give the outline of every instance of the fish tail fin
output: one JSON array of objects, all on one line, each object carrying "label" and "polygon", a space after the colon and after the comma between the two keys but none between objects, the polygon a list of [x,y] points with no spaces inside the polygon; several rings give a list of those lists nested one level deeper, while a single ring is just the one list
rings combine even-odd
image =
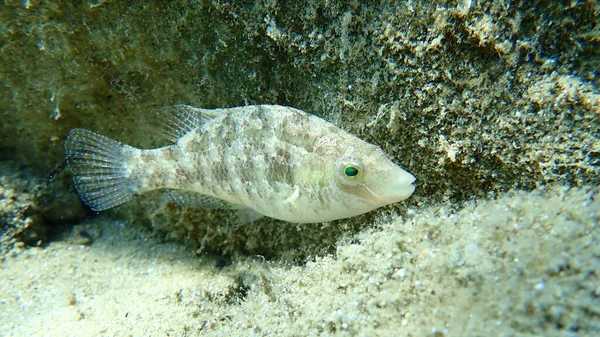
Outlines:
[{"label": "fish tail fin", "polygon": [[131,199],[135,192],[135,185],[126,167],[126,161],[127,157],[124,150],[131,147],[96,133],[83,129],[72,129],[68,135],[65,146],[68,165],[73,177],[75,187],[82,201],[94,211],[102,211],[117,206]]}]

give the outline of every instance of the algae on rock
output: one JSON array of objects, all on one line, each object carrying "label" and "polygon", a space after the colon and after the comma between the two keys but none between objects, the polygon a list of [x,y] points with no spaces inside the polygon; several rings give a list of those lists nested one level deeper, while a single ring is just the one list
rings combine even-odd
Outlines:
[{"label": "algae on rock", "polygon": [[[143,125],[150,125],[152,109],[177,102],[206,107],[221,107],[260,103],[273,103],[294,106],[325,118],[371,143],[377,144],[418,179],[418,189],[408,205],[450,200],[458,203],[490,193],[499,194],[514,188],[530,189],[547,183],[598,184],[600,117],[597,101],[598,5],[594,2],[574,2],[564,6],[554,2],[391,1],[368,4],[355,1],[315,1],[310,4],[272,1],[257,2],[215,1],[65,3],[10,1],[0,8],[0,21],[6,29],[0,30],[0,66],[4,85],[0,87],[1,126],[0,160],[15,160],[17,164],[31,166],[42,176],[63,159],[63,139],[70,128],[87,128],[135,146],[150,147],[160,144]],[[212,234],[207,220],[189,218],[167,222],[147,220],[157,209],[144,209],[145,199],[123,206],[120,215],[164,232],[171,238],[195,240],[207,250],[222,251],[224,244],[193,237],[198,231],[208,231],[204,237],[223,238]],[[226,250],[253,253],[278,250],[283,245],[261,239],[270,223],[263,222],[250,230],[218,230],[255,239],[225,243]],[[336,238],[348,231],[339,227],[359,229],[374,214],[325,228],[306,227],[301,230],[322,238]],[[332,247],[329,239],[320,248]],[[313,245],[300,255],[314,251]]]}]

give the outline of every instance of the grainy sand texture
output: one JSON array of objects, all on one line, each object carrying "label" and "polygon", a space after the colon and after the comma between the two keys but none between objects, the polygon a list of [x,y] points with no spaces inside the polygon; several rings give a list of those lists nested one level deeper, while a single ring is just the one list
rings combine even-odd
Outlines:
[{"label": "grainy sand texture", "polygon": [[501,199],[470,203],[458,211],[442,206],[411,210],[405,216],[379,220],[378,226],[341,241],[333,255],[314,257],[301,266],[283,262],[269,262],[257,255],[223,266],[210,256],[196,255],[189,247],[148,238],[109,217],[97,217],[76,226],[43,248],[15,248],[4,257],[0,269],[3,281],[0,287],[0,331],[7,336],[314,336],[595,336],[600,330],[600,290],[597,272],[600,267],[599,227],[600,197],[597,189],[569,189],[562,187],[542,191],[510,193]]}]

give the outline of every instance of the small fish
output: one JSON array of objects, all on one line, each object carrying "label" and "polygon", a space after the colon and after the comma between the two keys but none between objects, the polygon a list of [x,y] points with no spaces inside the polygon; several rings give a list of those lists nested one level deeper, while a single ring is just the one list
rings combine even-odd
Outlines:
[{"label": "small fish", "polygon": [[296,223],[316,223],[351,217],[408,198],[414,191],[414,177],[388,159],[379,147],[365,142],[322,119],[294,108],[275,105],[260,105],[220,109],[203,109],[185,105],[176,105],[162,108],[160,120],[164,132],[174,144],[156,149],[138,149],[84,129],[73,129],[69,134],[65,145],[68,164],[81,199],[93,210],[102,211],[126,202],[135,195],[158,189],[169,189],[172,199],[183,204],[210,208],[239,209],[243,219],[250,221],[264,216]]}]

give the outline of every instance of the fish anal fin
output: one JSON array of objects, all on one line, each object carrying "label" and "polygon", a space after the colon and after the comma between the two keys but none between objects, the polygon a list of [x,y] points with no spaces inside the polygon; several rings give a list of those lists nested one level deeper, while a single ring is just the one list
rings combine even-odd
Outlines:
[{"label": "fish anal fin", "polygon": [[240,223],[249,223],[255,221],[263,216],[263,215],[248,207],[230,203],[220,199],[194,192],[178,190],[170,190],[165,193],[167,199],[185,207],[213,209],[223,209],[236,210],[236,217]]},{"label": "fish anal fin", "polygon": [[170,190],[165,193],[168,200],[172,201],[182,206],[194,208],[221,209],[244,209],[247,207],[244,206],[233,204],[223,200],[198,193],[189,191],[177,190]]},{"label": "fish anal fin", "polygon": [[255,221],[263,217],[264,217],[264,215],[255,211],[254,209],[248,208],[244,208],[237,211],[236,212],[236,216],[240,223],[250,223]]}]

